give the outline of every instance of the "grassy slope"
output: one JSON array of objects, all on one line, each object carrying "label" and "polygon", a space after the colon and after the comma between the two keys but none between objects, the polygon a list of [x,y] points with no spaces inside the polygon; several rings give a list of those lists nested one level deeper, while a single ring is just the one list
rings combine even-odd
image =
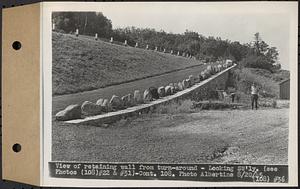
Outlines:
[{"label": "grassy slope", "polygon": [[163,73],[199,64],[199,61],[189,59],[156,52],[117,45],[110,44],[102,41],[96,41],[92,39],[81,37],[78,38],[74,36],[66,34],[60,34],[54,32],[52,36],[53,38],[53,67],[52,71],[53,77],[53,95],[67,94],[100,88],[114,84]]},{"label": "grassy slope", "polygon": [[233,76],[230,81],[230,85],[234,85],[238,90],[244,93],[249,93],[250,87],[253,82],[257,84],[258,84],[261,89],[261,91],[264,90],[271,96],[276,97],[278,97],[279,93],[279,82],[288,78],[289,78],[289,71],[283,70],[278,71],[274,73],[271,73],[270,71],[262,69],[250,68],[245,68],[241,69],[236,69],[233,74]]}]

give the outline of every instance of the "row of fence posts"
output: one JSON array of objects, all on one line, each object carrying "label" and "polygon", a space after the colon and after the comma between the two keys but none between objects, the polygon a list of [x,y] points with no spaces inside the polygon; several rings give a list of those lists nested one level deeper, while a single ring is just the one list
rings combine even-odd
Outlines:
[{"label": "row of fence posts", "polygon": [[[188,53],[183,52],[181,55],[184,57],[188,58],[192,58],[196,60],[196,58]],[[79,35],[79,29],[76,29],[75,34],[77,38]],[[98,35],[96,32],[94,39],[97,40],[98,40]],[[114,42],[113,37],[111,37],[109,42],[112,43]],[[128,43],[126,39],[124,42],[125,47],[126,46],[128,46]],[[55,30],[55,24],[52,25],[52,30]],[[149,46],[147,43],[146,48],[146,50],[149,50]],[[156,46],[154,50],[154,51],[158,51],[158,47]],[[177,56],[180,56],[180,51],[177,51]],[[174,51],[172,50],[171,49],[170,54],[174,54]],[[135,48],[138,48],[138,43],[136,43],[135,46]],[[163,52],[164,53],[166,53],[166,49],[164,47]]]}]

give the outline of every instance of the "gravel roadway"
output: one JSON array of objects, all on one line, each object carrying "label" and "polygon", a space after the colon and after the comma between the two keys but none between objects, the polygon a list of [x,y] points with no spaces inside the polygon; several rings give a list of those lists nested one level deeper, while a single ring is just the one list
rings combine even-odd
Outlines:
[{"label": "gravel roadway", "polygon": [[215,110],[199,111],[195,113],[159,114],[148,114],[129,120],[123,120],[106,128],[84,125],[74,125],[56,122],[53,123],[53,148],[52,160],[59,161],[83,161],[118,162],[137,162],[200,163],[234,163],[257,164],[287,164],[288,156],[288,108],[280,108],[274,109],[268,108],[256,110]]}]

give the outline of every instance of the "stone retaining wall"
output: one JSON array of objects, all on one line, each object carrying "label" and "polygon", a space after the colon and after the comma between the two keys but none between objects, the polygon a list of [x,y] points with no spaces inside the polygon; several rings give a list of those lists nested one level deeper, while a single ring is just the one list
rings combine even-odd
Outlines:
[{"label": "stone retaining wall", "polygon": [[237,65],[234,65],[222,71],[199,83],[197,83],[191,87],[184,90],[176,93],[172,95],[164,97],[154,101],[152,101],[146,104],[142,104],[122,110],[111,112],[105,114],[87,117],[83,119],[79,119],[75,120],[65,121],[66,123],[79,124],[84,124],[89,125],[100,126],[103,124],[108,124],[127,117],[132,116],[138,115],[144,113],[166,104],[180,101],[181,100],[189,99],[197,101],[200,100],[204,100],[211,95],[211,93],[219,89],[225,89],[229,74],[229,71]]}]

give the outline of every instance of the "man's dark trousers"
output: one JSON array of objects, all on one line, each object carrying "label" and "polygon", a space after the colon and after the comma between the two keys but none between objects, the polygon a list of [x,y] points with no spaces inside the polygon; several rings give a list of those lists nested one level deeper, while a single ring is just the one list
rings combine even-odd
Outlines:
[{"label": "man's dark trousers", "polygon": [[258,95],[256,94],[252,94],[251,97],[251,101],[252,109],[254,109],[254,105],[255,105],[255,109],[257,109],[258,108],[257,103],[258,99]]}]

